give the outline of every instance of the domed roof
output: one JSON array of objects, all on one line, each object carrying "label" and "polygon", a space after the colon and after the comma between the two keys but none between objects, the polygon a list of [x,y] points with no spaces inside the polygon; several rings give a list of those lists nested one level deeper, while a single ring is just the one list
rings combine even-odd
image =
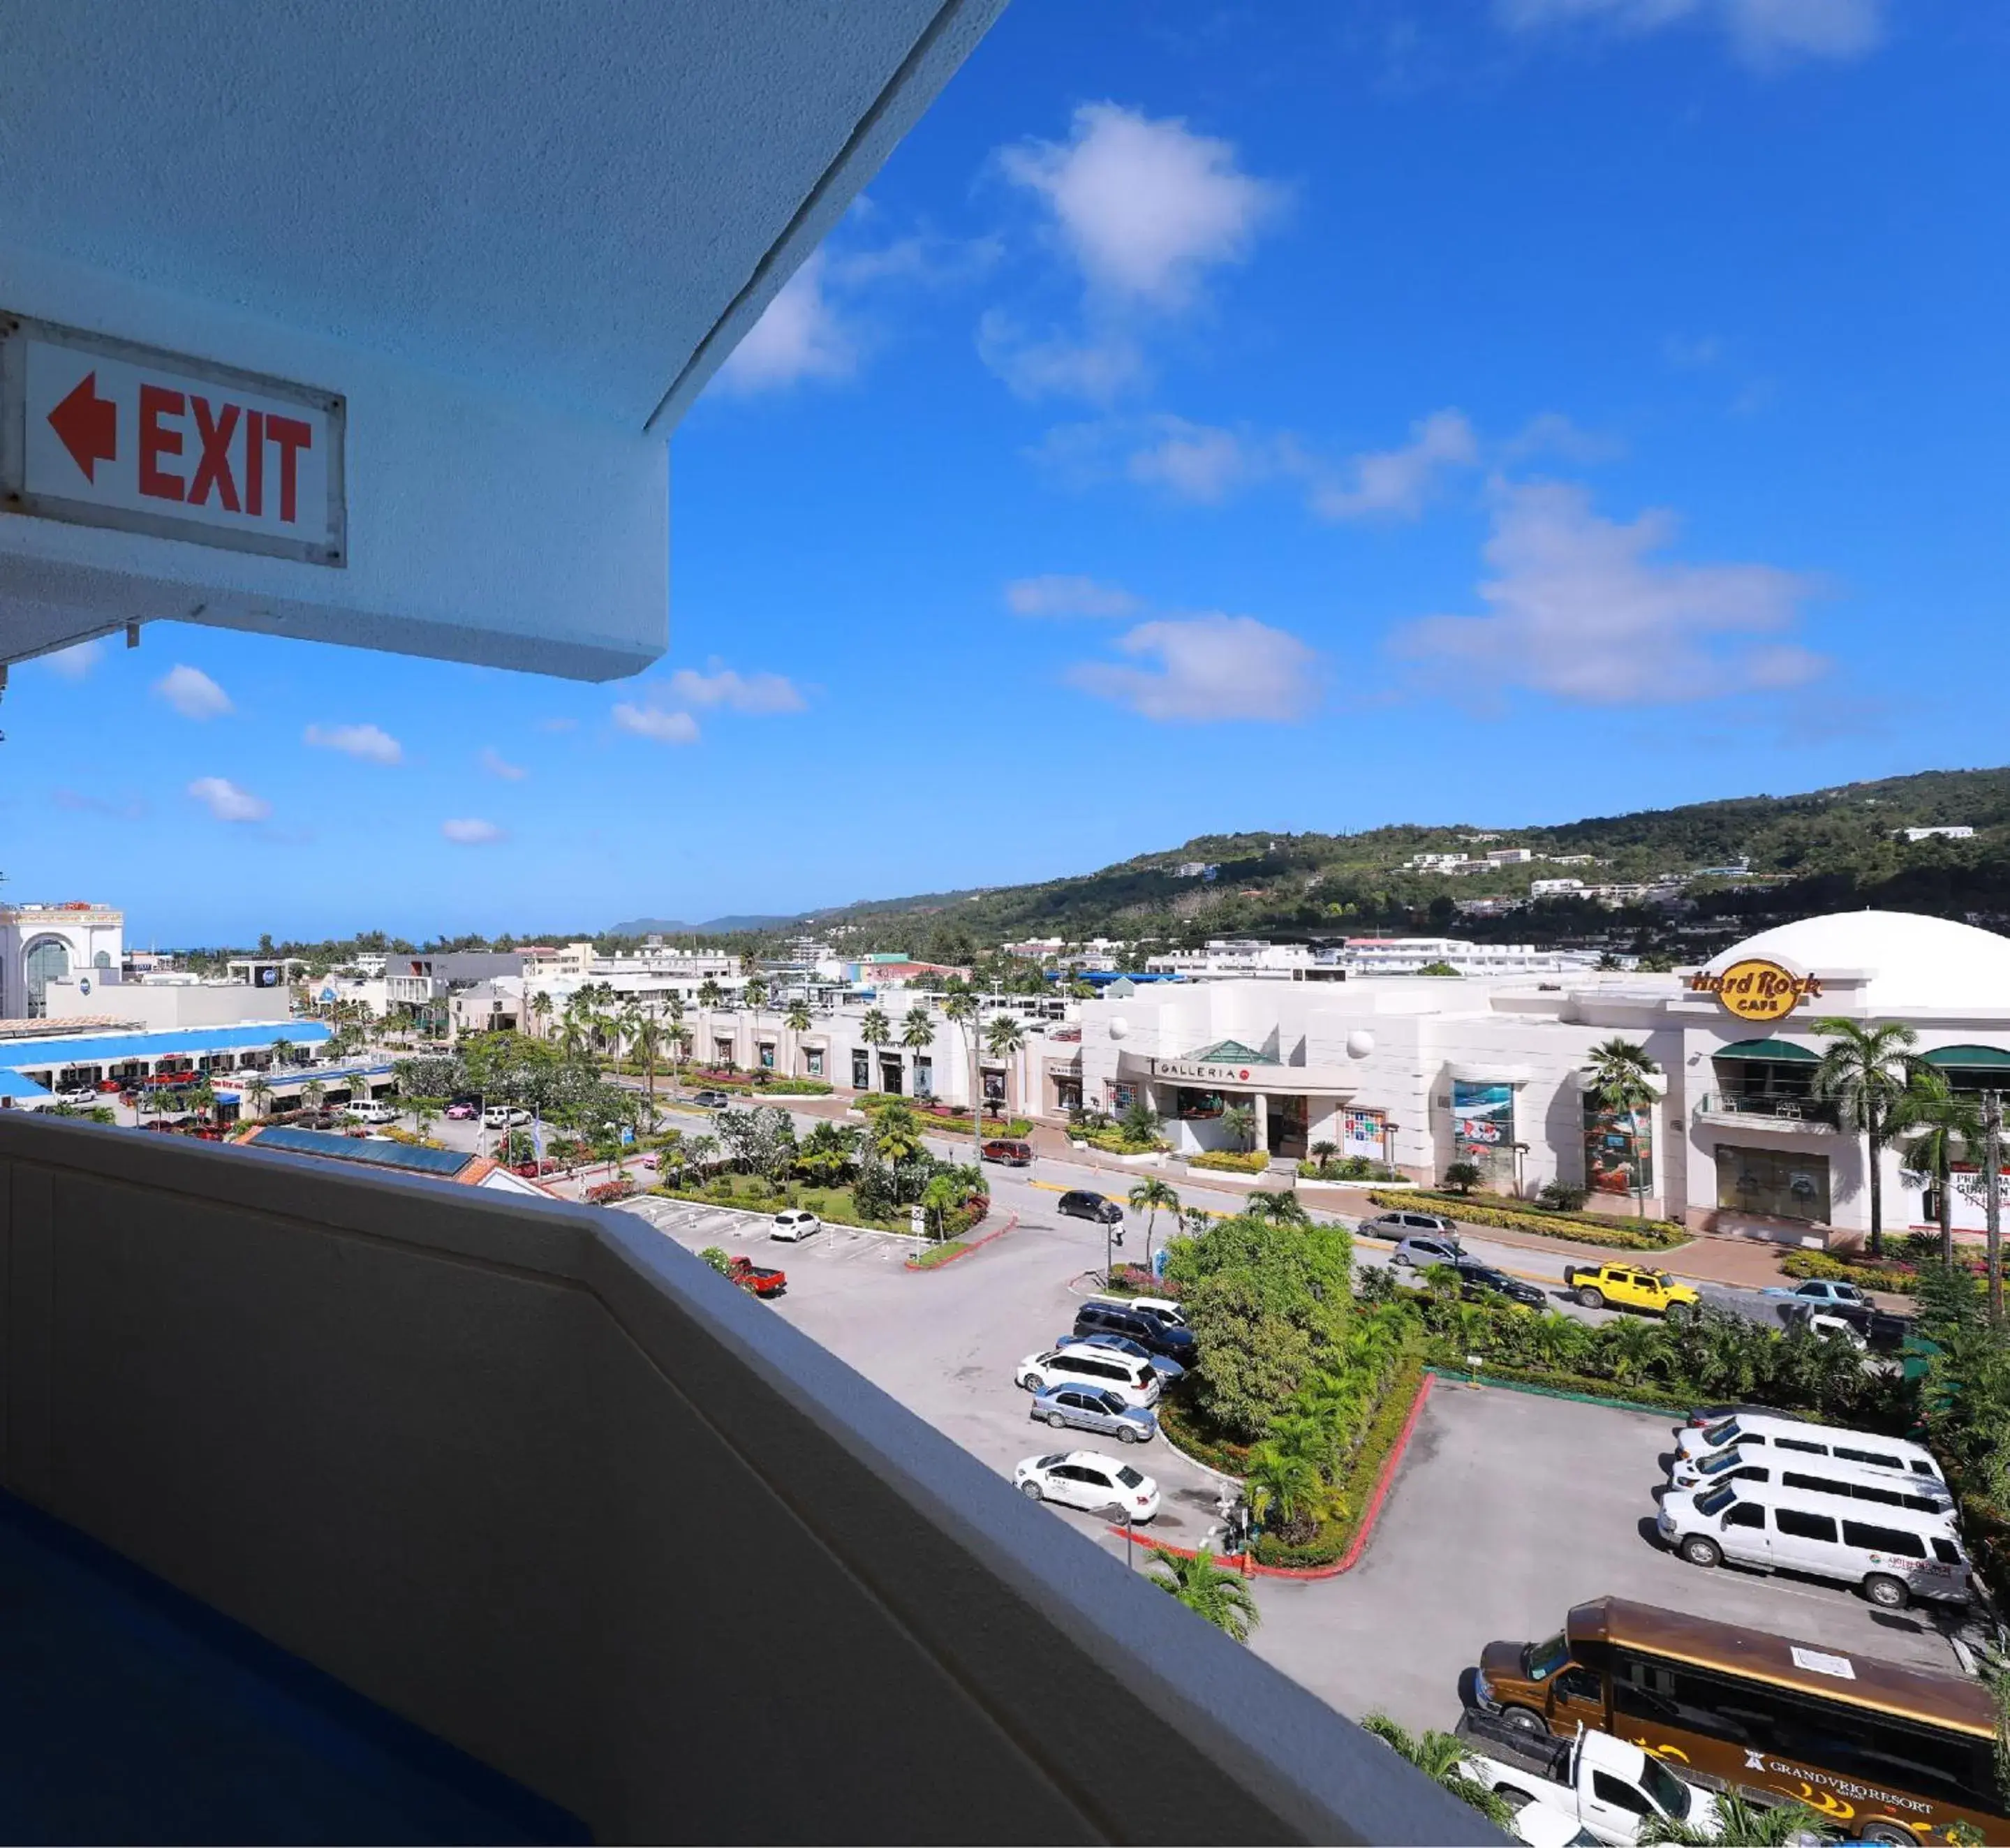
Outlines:
[{"label": "domed roof", "polygon": [[1929,1011],[2010,1011],[2010,938],[1962,922],[1923,915],[1866,910],[1805,919],[1760,933],[1721,954],[1706,965],[1710,972],[1720,973],[1738,961],[1754,958],[1776,961],[1796,973],[1817,976],[1859,974],[1869,979],[1862,993],[1865,1006],[1874,1012],[1897,1014],[1909,1008]]}]

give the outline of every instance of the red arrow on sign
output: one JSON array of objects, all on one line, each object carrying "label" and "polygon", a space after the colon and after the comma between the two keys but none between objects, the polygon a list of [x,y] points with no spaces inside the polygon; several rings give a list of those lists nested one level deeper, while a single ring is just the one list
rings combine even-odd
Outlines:
[{"label": "red arrow on sign", "polygon": [[94,370],[86,375],[49,414],[47,419],[87,479],[94,482],[95,461],[116,460],[117,406],[115,401],[96,396]]}]

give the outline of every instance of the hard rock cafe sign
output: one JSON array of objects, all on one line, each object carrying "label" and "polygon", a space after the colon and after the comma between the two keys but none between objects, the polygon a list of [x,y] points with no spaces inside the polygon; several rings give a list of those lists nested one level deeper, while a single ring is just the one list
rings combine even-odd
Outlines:
[{"label": "hard rock cafe sign", "polygon": [[1803,1000],[1820,998],[1823,990],[1818,977],[1795,976],[1777,963],[1766,959],[1753,958],[1740,961],[1717,975],[1699,971],[1689,979],[1691,992],[1713,994],[1726,1011],[1744,1021],[1774,1022],[1788,1016]]}]

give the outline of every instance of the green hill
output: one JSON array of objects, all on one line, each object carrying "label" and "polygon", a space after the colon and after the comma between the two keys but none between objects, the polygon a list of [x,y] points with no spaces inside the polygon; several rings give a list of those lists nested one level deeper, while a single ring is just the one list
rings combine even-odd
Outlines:
[{"label": "green hill", "polygon": [[[1521,829],[1397,825],[1352,834],[1253,833],[1204,836],[1090,873],[1032,884],[864,902],[811,914],[819,929],[854,925],[879,948],[900,948],[945,961],[1028,936],[1189,942],[1230,933],[1329,938],[1373,929],[1448,930],[1480,938],[1544,940],[1591,936],[1686,945],[1793,917],[1866,905],[1965,918],[1994,927],[2010,919],[2010,769],[1927,773],[1781,797],[1756,796]],[[1493,919],[1461,913],[1460,901],[1527,898],[1532,880],[1576,876],[1589,886],[1683,880],[1682,904],[1610,908],[1582,900],[1539,900]],[[1538,858],[1456,876],[1411,867],[1420,853],[1484,854],[1520,848]],[[1932,826],[1973,826],[1973,839],[1904,841],[1898,830]],[[1181,876],[1179,868],[1199,862],[1214,867],[1213,876]],[[1583,855],[1594,863],[1556,865],[1557,858]],[[1744,869],[1699,879],[1703,868]]]}]

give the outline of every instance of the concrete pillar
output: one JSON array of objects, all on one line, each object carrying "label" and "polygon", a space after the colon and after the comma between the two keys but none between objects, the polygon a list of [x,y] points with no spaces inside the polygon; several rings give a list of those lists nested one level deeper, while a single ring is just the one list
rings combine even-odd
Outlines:
[{"label": "concrete pillar", "polygon": [[1269,1147],[1269,1100],[1266,1093],[1255,1093],[1252,1100],[1255,1117],[1255,1146],[1259,1152],[1267,1153]]}]

